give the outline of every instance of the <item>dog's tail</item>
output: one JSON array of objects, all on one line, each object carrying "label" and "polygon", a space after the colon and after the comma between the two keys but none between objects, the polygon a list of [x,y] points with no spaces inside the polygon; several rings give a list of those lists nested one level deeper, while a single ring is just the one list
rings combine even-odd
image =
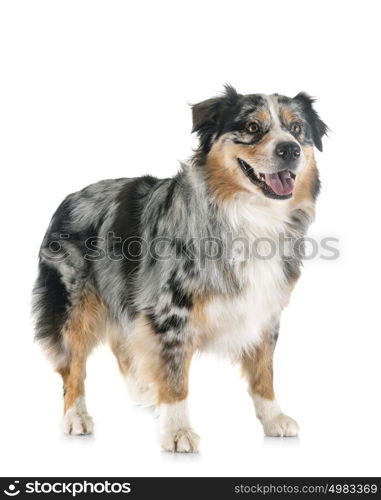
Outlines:
[{"label": "dog's tail", "polygon": [[35,320],[35,340],[42,344],[48,355],[53,360],[55,365],[61,365],[60,361],[65,355],[65,349],[63,342],[62,330],[67,320],[70,307],[70,295],[63,281],[59,269],[52,265],[46,263],[41,260],[39,264],[38,276],[33,289],[32,296],[32,309]]}]

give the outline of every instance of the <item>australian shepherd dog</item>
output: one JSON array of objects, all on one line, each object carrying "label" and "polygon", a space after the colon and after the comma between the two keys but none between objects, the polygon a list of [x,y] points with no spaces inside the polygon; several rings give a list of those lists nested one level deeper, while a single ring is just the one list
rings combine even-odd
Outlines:
[{"label": "australian shepherd dog", "polygon": [[267,436],[296,436],[299,425],[282,411],[274,395],[272,359],[278,335],[280,317],[300,274],[303,245],[299,244],[314,217],[314,207],[320,184],[313,148],[322,149],[322,138],[328,129],[314,109],[314,99],[302,92],[292,98],[281,95],[241,94],[227,85],[222,95],[192,105],[193,129],[200,141],[195,153],[173,178],[161,179],[151,176],[100,181],[68,196],[54,213],[40,249],[39,273],[33,291],[36,336],[64,381],[63,431],[71,436],[92,433],[94,424],[86,408],[84,383],[87,357],[99,342],[107,341],[116,357],[121,372],[141,403],[158,405],[162,449],[177,452],[197,452],[199,439],[190,422],[187,405],[188,378],[192,357],[197,351],[210,350],[225,354],[241,367],[258,417]]}]

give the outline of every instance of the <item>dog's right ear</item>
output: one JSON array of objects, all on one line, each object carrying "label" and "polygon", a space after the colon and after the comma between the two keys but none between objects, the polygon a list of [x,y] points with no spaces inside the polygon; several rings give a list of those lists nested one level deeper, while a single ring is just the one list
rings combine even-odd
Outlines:
[{"label": "dog's right ear", "polygon": [[214,97],[206,100],[192,106],[192,114],[193,122],[192,133],[196,132],[200,142],[200,148],[206,153],[209,151],[213,140],[217,135],[219,127],[219,117],[222,104],[222,97]]},{"label": "dog's right ear", "polygon": [[192,115],[193,123],[192,132],[197,132],[199,136],[208,129],[216,125],[218,121],[218,116],[221,105],[221,97],[214,97],[216,98],[211,98],[194,105],[192,105]]},{"label": "dog's right ear", "polygon": [[192,106],[192,116],[193,120],[192,133],[196,132],[200,140],[201,147],[205,150],[207,150],[211,147],[212,138],[218,136],[220,128],[220,119],[224,106],[229,106],[235,103],[238,97],[238,95],[235,89],[229,85],[225,85],[225,90],[222,96],[208,99]]}]

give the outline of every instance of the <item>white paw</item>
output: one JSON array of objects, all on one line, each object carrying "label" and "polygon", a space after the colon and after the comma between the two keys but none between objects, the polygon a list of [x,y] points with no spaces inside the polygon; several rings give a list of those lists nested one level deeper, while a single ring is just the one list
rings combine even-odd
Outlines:
[{"label": "white paw", "polygon": [[279,414],[271,418],[262,421],[264,431],[265,435],[269,436],[278,437],[293,437],[298,435],[299,431],[299,427],[296,421],[290,417],[280,412]]},{"label": "white paw", "polygon": [[175,431],[167,433],[163,435],[161,440],[162,448],[167,451],[173,452],[194,453],[198,452],[198,446],[200,438],[191,428],[180,428]]},{"label": "white paw", "polygon": [[73,404],[73,406],[68,409],[65,414],[62,421],[62,426],[63,432],[69,435],[81,435],[92,434],[94,426],[93,421],[91,417],[87,412],[85,405],[81,397]]}]

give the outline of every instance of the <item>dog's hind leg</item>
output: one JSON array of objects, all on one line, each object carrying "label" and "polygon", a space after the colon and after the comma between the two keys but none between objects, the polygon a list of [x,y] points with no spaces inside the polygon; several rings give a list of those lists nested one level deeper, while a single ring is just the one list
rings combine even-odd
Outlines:
[{"label": "dog's hind leg", "polygon": [[114,323],[108,325],[108,340],[112,351],[116,358],[120,372],[124,378],[129,395],[134,404],[141,406],[152,406],[156,404],[156,394],[152,383],[148,383],[142,384],[139,379],[136,373],[132,362],[128,335],[123,330],[121,326]]},{"label": "dog's hind leg", "polygon": [[104,306],[100,299],[93,292],[69,292],[63,280],[60,271],[53,266],[41,263],[39,275],[34,290],[34,311],[36,315],[36,339],[41,343],[57,372],[62,376],[64,385],[64,407],[63,430],[68,434],[87,434],[92,432],[93,428],[92,420],[86,410],[84,381],[86,374],[86,360],[91,350],[98,343],[100,332],[100,323],[104,316]]},{"label": "dog's hind leg", "polygon": [[273,383],[273,356],[278,330],[278,325],[271,331],[265,333],[261,344],[248,352],[244,352],[241,359],[242,370],[249,383],[249,393],[252,397],[258,419],[260,420],[263,426],[264,432],[267,436],[296,436],[299,430],[298,425],[292,418],[282,413],[280,407],[275,398]]},{"label": "dog's hind leg", "polygon": [[62,332],[64,345],[68,353],[68,360],[67,365],[58,370],[64,380],[64,408],[63,429],[65,433],[78,435],[91,433],[93,429],[93,422],[87,411],[85,399],[85,389],[84,385],[86,374],[86,364],[87,358],[93,348],[99,341],[101,332],[100,328],[104,319],[105,308],[102,302],[95,293],[83,292],[71,309]]}]

